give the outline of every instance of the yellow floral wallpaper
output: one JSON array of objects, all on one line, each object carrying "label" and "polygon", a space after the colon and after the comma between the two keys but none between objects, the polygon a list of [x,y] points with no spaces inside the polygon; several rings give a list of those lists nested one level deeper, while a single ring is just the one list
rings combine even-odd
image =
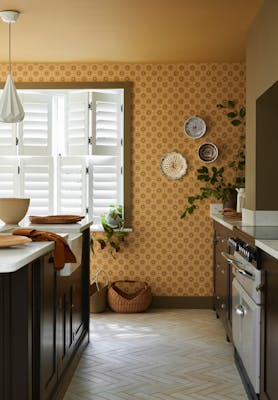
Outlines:
[{"label": "yellow floral wallpaper", "polygon": [[[92,277],[98,268],[104,268],[108,273],[111,280],[126,279],[146,280],[151,286],[154,295],[165,296],[212,296],[212,223],[209,216],[209,201],[203,202],[193,215],[181,221],[180,216],[188,196],[196,193],[200,184],[196,179],[196,169],[204,164],[198,159],[197,150],[201,143],[211,141],[219,147],[219,157],[214,165],[219,166],[227,163],[235,158],[239,148],[240,129],[230,125],[222,110],[216,109],[216,104],[226,99],[235,99],[241,104],[245,104],[245,65],[238,63],[223,63],[197,64],[14,64],[13,69],[14,80],[18,82],[75,82],[98,81],[133,81],[132,148],[132,181],[133,231],[128,238],[128,242],[114,260],[107,250],[101,251],[97,244],[91,258],[91,267]],[[180,151],[187,159],[188,171],[183,179],[176,181],[169,181],[160,174],[159,166],[161,157],[169,151]],[[185,119],[195,115],[201,116],[207,124],[207,132],[202,138],[195,140],[185,135],[183,128]],[[3,64],[0,70],[1,82],[6,80],[7,66]]]}]

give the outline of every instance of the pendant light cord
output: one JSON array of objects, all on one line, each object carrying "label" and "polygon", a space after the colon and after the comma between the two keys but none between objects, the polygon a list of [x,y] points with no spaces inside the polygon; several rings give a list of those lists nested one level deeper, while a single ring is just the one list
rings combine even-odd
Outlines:
[{"label": "pendant light cord", "polygon": [[11,23],[9,23],[9,74],[11,74]]}]

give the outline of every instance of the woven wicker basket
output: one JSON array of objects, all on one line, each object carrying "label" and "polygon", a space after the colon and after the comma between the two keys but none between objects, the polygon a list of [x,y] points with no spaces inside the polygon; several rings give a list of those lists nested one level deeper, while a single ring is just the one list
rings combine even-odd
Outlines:
[{"label": "woven wicker basket", "polygon": [[[99,313],[105,311],[107,304],[107,293],[109,285],[109,278],[106,272],[102,269],[99,269],[94,277],[94,281],[90,287],[90,312],[93,313]],[[106,277],[106,283],[99,282],[99,274],[104,273]]]},{"label": "woven wicker basket", "polygon": [[[116,281],[112,283],[108,290],[108,303],[111,309],[116,312],[121,313],[131,313],[142,312],[146,310],[150,305],[152,300],[152,295],[150,286],[145,282],[141,282],[129,280],[123,280],[119,281]],[[124,286],[126,289],[122,289],[118,286]],[[138,285],[140,288],[138,289]]]}]

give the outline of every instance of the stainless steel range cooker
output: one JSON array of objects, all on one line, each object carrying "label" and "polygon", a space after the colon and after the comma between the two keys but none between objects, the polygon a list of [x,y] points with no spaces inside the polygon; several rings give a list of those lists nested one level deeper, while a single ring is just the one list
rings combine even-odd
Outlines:
[{"label": "stainless steel range cooker", "polygon": [[231,254],[223,253],[222,254],[230,264],[232,268],[233,279],[232,284],[232,329],[233,339],[236,351],[236,359],[239,360],[240,367],[247,379],[247,383],[254,394],[254,398],[257,398],[256,394],[260,393],[260,334],[261,312],[261,297],[262,283],[260,267],[257,250],[255,246],[255,239],[278,239],[278,227],[259,227],[246,226],[233,228],[233,236],[229,240],[230,249],[232,249]]}]

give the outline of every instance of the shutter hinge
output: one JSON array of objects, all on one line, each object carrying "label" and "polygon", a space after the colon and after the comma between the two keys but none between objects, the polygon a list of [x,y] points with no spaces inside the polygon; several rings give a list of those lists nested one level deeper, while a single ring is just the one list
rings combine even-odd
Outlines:
[{"label": "shutter hinge", "polygon": [[123,174],[123,167],[121,165],[121,171],[120,172],[122,176]]},{"label": "shutter hinge", "polygon": [[123,104],[121,104],[121,112],[123,112]]},{"label": "shutter hinge", "polygon": [[88,109],[91,110],[93,109],[92,102],[88,103]]},{"label": "shutter hinge", "polygon": [[87,206],[86,208],[86,214],[90,213],[89,212],[89,208]]},{"label": "shutter hinge", "polygon": [[19,142],[19,140],[17,136],[16,139],[16,144],[15,142],[16,146],[18,146]]},{"label": "shutter hinge", "polygon": [[17,171],[19,175],[20,173],[20,166],[18,166],[17,170],[19,171]]},{"label": "shutter hinge", "polygon": [[88,144],[91,145],[93,144],[92,141],[93,143],[92,138],[93,137],[89,137],[88,140]]},{"label": "shutter hinge", "polygon": [[86,167],[86,174],[89,174],[89,167]]},{"label": "shutter hinge", "polygon": [[121,146],[123,146],[123,139],[121,137]]}]

